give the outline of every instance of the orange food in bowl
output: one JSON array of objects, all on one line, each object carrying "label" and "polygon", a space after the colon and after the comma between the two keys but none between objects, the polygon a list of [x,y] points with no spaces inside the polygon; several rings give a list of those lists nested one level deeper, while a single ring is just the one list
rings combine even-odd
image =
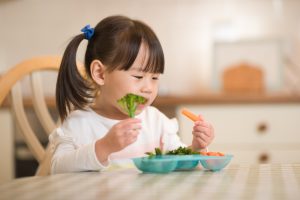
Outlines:
[{"label": "orange food in bowl", "polygon": [[225,154],[221,152],[200,152],[201,155],[208,156],[224,156]]}]

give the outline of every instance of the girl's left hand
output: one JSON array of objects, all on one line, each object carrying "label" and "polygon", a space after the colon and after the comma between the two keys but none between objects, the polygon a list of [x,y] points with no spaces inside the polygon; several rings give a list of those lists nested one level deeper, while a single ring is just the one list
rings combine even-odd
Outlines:
[{"label": "girl's left hand", "polygon": [[196,121],[194,124],[193,130],[192,134],[193,134],[192,146],[194,150],[204,149],[211,143],[214,138],[214,130],[211,124],[205,121],[201,121],[203,120],[199,121]]}]

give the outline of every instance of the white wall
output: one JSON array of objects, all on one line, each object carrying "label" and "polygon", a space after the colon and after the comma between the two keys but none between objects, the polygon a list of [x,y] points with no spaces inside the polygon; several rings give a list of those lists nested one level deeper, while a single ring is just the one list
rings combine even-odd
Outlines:
[{"label": "white wall", "polygon": [[184,0],[74,0],[0,0],[0,73],[23,59],[39,55],[54,54],[61,54],[70,38],[79,33],[81,28],[88,23],[93,26],[106,16],[116,14],[120,14],[139,19],[144,21],[152,27],[160,39],[165,53],[166,61],[166,72],[162,79],[161,86],[171,94],[188,94],[208,90],[212,85],[213,60],[212,53],[214,39],[229,40],[233,39],[274,38],[284,39],[284,53],[294,54],[294,60],[299,63],[300,50],[300,0]]}]

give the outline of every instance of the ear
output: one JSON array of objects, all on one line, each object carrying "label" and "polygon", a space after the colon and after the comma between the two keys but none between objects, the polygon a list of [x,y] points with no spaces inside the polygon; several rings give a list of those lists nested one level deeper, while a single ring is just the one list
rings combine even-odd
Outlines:
[{"label": "ear", "polygon": [[92,79],[99,85],[101,86],[104,85],[104,81],[106,68],[102,63],[100,60],[93,60],[90,66],[91,74]]}]

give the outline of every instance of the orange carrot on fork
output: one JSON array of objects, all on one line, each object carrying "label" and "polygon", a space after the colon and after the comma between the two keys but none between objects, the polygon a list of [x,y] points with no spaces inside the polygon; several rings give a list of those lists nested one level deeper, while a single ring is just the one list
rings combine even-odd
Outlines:
[{"label": "orange carrot on fork", "polygon": [[183,109],[182,108],[181,113],[190,119],[195,122],[196,121],[202,120],[200,121],[204,120],[200,117],[194,114],[186,109]]}]

